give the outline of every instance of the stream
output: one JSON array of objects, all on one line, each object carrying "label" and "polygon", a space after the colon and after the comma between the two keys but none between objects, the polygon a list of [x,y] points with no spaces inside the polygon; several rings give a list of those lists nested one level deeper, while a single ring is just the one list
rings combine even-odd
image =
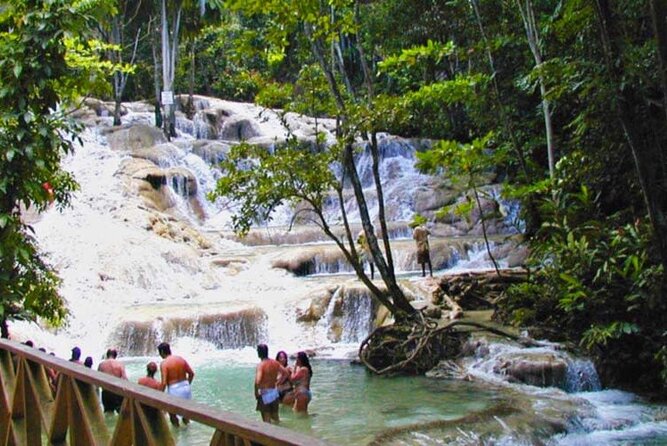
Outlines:
[{"label": "stream", "polygon": [[[556,344],[536,353],[552,355],[567,364],[567,379],[561,388],[512,383],[502,368],[519,347],[493,339],[482,339],[460,366],[459,375],[447,379],[423,377],[382,378],[369,375],[362,367],[350,365],[359,343],[372,329],[376,310],[368,294],[331,243],[306,224],[287,234],[286,230],[294,211],[284,206],[270,222],[260,222],[243,242],[230,233],[231,203],[209,203],[204,197],[221,175],[214,163],[226,151],[222,135],[244,134],[252,141],[268,145],[282,134],[278,118],[251,105],[198,98],[198,113],[192,120],[179,116],[179,137],[171,143],[142,144],[148,136],[134,137],[131,128],[152,122],[152,109],[141,104],[125,104],[124,129],[110,130],[111,119],[104,110],[82,116],[87,125],[81,146],[63,163],[82,186],[66,210],[51,209],[31,220],[43,254],[63,279],[61,290],[71,312],[66,326],[55,329],[14,321],[9,328],[16,341],[30,340],[65,358],[75,344],[97,364],[108,347],[117,347],[133,381],[142,375],[147,360],[158,360],[155,345],[166,339],[174,352],[187,358],[195,370],[194,399],[217,408],[257,419],[252,392],[256,343],[267,342],[272,357],[280,349],[292,354],[305,349],[314,355],[313,399],[309,418],[297,418],[286,408],[280,409],[284,426],[342,445],[614,444],[667,444],[667,406],[650,404],[634,394],[601,387],[590,361],[565,355]],[[416,263],[407,221],[438,198],[432,188],[437,180],[414,171],[415,145],[387,135],[384,139],[382,167],[399,282],[417,301],[429,298],[420,293],[421,274]],[[466,223],[453,218],[448,224],[435,227],[431,241],[436,276],[453,271],[491,268],[479,233],[461,231]],[[507,202],[491,242],[502,267],[511,265],[513,252],[507,238],[516,233],[516,208]],[[194,424],[178,431],[177,442],[183,445],[209,444],[210,431]],[[230,121],[214,124],[204,118],[210,109],[225,110],[217,116],[232,116],[237,130],[230,131]],[[360,171],[368,174],[369,157],[359,159]],[[158,189],[152,188],[146,178],[164,178]],[[353,225],[359,223],[353,204],[347,204]],[[334,225],[338,218],[334,202],[328,212]],[[307,121],[298,127],[307,138]],[[378,212],[371,198],[371,212]]]}]

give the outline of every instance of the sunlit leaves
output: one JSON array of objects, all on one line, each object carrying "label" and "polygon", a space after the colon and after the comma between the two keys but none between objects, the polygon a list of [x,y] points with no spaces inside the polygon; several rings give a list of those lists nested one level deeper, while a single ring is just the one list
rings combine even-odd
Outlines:
[{"label": "sunlit leaves", "polygon": [[225,174],[218,182],[214,191],[209,194],[209,199],[226,198],[235,209],[233,217],[234,230],[241,235],[246,234],[254,222],[270,220],[272,211],[285,202],[294,205],[306,203],[310,210],[321,211],[323,202],[336,182],[330,167],[333,160],[331,152],[327,151],[319,152],[306,145],[299,144],[295,139],[291,139],[285,146],[268,150],[263,147],[243,144],[233,147],[226,159],[222,161],[220,166]]},{"label": "sunlit leaves", "polygon": [[[21,220],[22,209],[44,210],[54,198],[58,206],[65,206],[76,184],[70,174],[62,170],[60,164],[62,157],[73,150],[77,126],[68,120],[65,111],[71,100],[92,85],[94,57],[81,60],[82,48],[93,48],[75,37],[88,30],[90,14],[103,11],[108,2],[95,1],[75,2],[57,0],[30,2],[17,0],[8,4],[0,20],[0,76],[3,80],[0,95],[0,171],[4,173],[0,181],[0,304],[3,319],[34,319],[41,317],[55,324],[61,323],[66,315],[64,301],[58,293],[59,280],[50,266],[42,261],[29,228]],[[45,184],[55,191],[55,198],[50,195]],[[79,42],[69,48],[65,42]]]}]

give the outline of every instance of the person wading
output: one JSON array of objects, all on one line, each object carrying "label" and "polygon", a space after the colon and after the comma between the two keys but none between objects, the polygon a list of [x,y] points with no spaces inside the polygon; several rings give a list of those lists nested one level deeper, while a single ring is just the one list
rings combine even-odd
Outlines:
[{"label": "person wading", "polygon": [[278,424],[279,422],[279,406],[280,402],[278,389],[276,387],[277,379],[279,374],[289,375],[289,371],[277,361],[268,357],[268,346],[265,344],[259,344],[256,351],[261,362],[257,365],[255,377],[254,392],[257,403],[256,408],[260,413],[264,422]]},{"label": "person wading", "polygon": [[[116,349],[111,348],[106,351],[106,359],[101,362],[98,366],[98,371],[123,379],[127,379],[125,368],[124,364],[117,359],[118,354]],[[122,406],[123,397],[102,388],[102,401],[104,412],[120,412],[121,404]]]},{"label": "person wading", "polygon": [[[158,347],[159,354],[163,360],[160,364],[161,380],[161,386],[168,394],[186,399],[192,399],[191,384],[195,375],[192,369],[186,360],[180,356],[172,355],[169,343],[163,342]],[[179,426],[179,418],[174,414],[169,414],[171,423],[175,426]],[[182,420],[184,424],[188,424],[190,420],[183,418]]]}]

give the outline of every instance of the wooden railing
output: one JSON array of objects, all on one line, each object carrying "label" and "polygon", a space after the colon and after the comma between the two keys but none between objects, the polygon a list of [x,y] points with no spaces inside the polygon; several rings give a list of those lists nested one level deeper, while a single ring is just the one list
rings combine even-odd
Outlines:
[{"label": "wooden railing", "polygon": [[[0,339],[0,446],[11,445],[110,445],[117,446],[144,445],[167,446],[176,444],[165,414],[176,414],[211,427],[215,429],[210,442],[211,446],[291,445],[326,446],[326,442],[270,424],[249,420],[231,413],[213,409],[197,402],[182,399],[69,362],[16,342]],[[104,388],[125,398],[112,433],[108,429],[98,396],[98,388]],[[54,395],[48,379],[47,368],[58,372],[57,389]]]}]

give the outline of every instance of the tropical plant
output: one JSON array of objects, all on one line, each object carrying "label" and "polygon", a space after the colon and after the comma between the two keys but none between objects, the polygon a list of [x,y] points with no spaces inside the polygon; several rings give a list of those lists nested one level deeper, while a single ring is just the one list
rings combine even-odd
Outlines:
[{"label": "tropical plant", "polygon": [[7,320],[43,318],[54,325],[62,323],[67,313],[64,300],[58,293],[59,280],[53,268],[42,259],[30,227],[21,217],[27,208],[44,211],[54,200],[59,207],[66,206],[76,186],[74,178],[60,167],[61,158],[73,150],[77,127],[68,119],[67,108],[82,90],[93,91],[99,76],[99,57],[94,57],[84,39],[80,39],[92,24],[93,14],[107,12],[108,4],[103,1],[71,1],[59,0],[39,1],[17,0],[3,5],[0,14],[0,142],[0,276],[0,326],[3,338],[9,336]]}]

